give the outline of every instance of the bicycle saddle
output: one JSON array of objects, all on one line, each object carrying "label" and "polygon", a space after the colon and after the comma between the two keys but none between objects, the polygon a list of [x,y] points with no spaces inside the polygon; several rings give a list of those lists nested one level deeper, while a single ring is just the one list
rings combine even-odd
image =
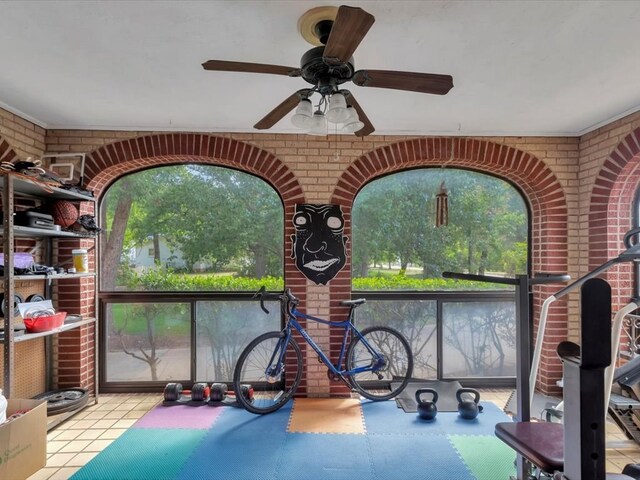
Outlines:
[{"label": "bicycle saddle", "polygon": [[358,298],[360,299],[347,300],[341,301],[340,304],[346,306],[357,306],[365,303],[367,299],[363,298]]}]

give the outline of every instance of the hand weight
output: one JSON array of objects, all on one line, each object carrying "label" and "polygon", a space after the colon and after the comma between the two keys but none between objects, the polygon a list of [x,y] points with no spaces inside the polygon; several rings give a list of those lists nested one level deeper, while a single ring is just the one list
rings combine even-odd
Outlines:
[{"label": "hand weight", "polygon": [[208,401],[210,394],[210,390],[209,386],[205,383],[195,383],[191,390],[191,400],[197,402]]},{"label": "hand weight", "polygon": [[[437,413],[437,408],[436,404],[438,399],[438,395],[435,389],[427,388],[423,388],[416,391],[415,397],[417,404],[417,409],[419,417],[426,420],[432,420],[436,417]],[[421,394],[431,394],[433,398],[429,401],[425,401],[421,400]]]},{"label": "hand weight", "polygon": [[168,383],[165,387],[163,394],[164,398],[164,401],[173,402],[179,400],[181,396],[183,389],[182,385],[179,383]]},{"label": "hand weight", "polygon": [[478,413],[482,411],[482,407],[480,405],[479,407],[480,395],[477,390],[470,388],[459,388],[456,393],[456,397],[458,401],[458,410],[460,417],[467,420],[471,420],[477,417]]},{"label": "hand weight", "polygon": [[228,388],[226,384],[220,383],[212,383],[210,391],[210,400],[216,402],[220,402],[224,401],[227,395]]}]

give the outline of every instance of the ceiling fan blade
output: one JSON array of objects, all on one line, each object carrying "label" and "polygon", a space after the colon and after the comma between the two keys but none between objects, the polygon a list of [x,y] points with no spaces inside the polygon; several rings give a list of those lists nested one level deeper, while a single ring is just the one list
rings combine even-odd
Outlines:
[{"label": "ceiling fan blade", "polygon": [[395,71],[373,70],[359,70],[354,73],[352,80],[357,86],[394,89],[441,95],[447,94],[453,86],[453,78],[449,75]]},{"label": "ceiling fan blade", "polygon": [[298,105],[299,101],[311,95],[312,91],[309,89],[301,89],[291,95],[271,111],[257,123],[253,127],[261,130],[270,128],[273,126]]},{"label": "ceiling fan blade", "polygon": [[375,129],[367,116],[364,112],[359,104],[356,100],[352,93],[346,90],[341,90],[345,97],[346,103],[354,108],[358,114],[360,121],[364,122],[364,127],[355,133],[355,135],[360,137],[369,135],[375,131]]},{"label": "ceiling fan blade", "polygon": [[301,70],[298,68],[275,65],[252,63],[217,60],[208,60],[202,64],[203,68],[210,71],[223,71],[236,72],[257,73],[283,75],[293,77],[297,77],[301,75]]},{"label": "ceiling fan blade", "polygon": [[329,65],[338,65],[347,62],[351,57],[358,46],[373,24],[376,18],[359,7],[340,6],[333,25],[323,53],[323,61]]}]

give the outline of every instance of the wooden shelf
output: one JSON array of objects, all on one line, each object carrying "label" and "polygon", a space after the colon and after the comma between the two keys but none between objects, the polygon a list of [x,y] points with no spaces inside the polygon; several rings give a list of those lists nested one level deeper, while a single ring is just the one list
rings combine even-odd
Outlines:
[{"label": "wooden shelf", "polygon": [[44,332],[32,333],[26,333],[22,335],[18,336],[14,336],[14,342],[16,343],[31,340],[37,338],[53,335],[73,329],[83,325],[94,323],[97,320],[94,318],[87,318],[85,319],[65,324],[58,328]]}]

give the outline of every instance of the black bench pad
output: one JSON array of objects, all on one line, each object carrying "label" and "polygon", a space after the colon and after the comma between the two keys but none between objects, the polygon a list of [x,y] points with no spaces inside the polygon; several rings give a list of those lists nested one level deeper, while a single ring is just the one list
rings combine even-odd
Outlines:
[{"label": "black bench pad", "polygon": [[564,466],[563,424],[544,422],[502,422],[495,425],[495,435],[541,470],[548,473],[563,470]]}]

